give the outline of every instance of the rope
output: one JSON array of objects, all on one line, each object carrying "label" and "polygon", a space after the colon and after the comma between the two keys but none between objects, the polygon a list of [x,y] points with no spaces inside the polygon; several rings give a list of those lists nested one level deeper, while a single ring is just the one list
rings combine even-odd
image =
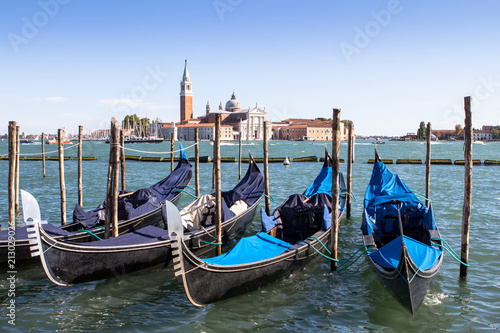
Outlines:
[{"label": "rope", "polygon": [[449,244],[443,239],[438,237],[432,237],[431,240],[437,240],[441,241],[446,245],[444,246],[440,244],[432,243],[431,242],[431,246],[435,246],[440,247],[444,249],[458,262],[463,265],[467,267],[469,267],[469,264],[467,264],[461,261],[458,256],[453,250]]},{"label": "rope", "polygon": [[[43,155],[43,153],[32,153],[28,154],[19,154],[19,156],[32,156]],[[72,148],[79,145],[77,142],[76,144],[65,147],[63,145],[63,150],[71,149]],[[57,151],[59,150],[54,150],[56,151],[45,152],[45,154],[50,154],[59,152]],[[6,154],[5,156],[7,156]]]},{"label": "rope", "polygon": [[[308,242],[304,240],[301,240],[296,243],[305,243],[309,245],[312,249],[322,256],[332,261],[338,262],[340,260],[336,259],[335,259],[324,254],[319,251],[313,246]],[[320,243],[324,246],[321,242]]]},{"label": "rope", "polygon": [[411,191],[413,192],[418,196],[423,199],[427,201],[431,201],[431,199],[426,198],[425,195],[417,191],[413,190]]},{"label": "rope", "polygon": [[171,151],[163,152],[143,151],[125,147],[121,146],[118,143],[117,145],[121,148],[125,149],[126,150],[142,153],[153,154],[161,154],[159,155],[166,154],[177,153],[183,150],[187,150],[193,147],[199,143],[195,143],[191,145],[182,149],[174,150],[173,152]]},{"label": "rope", "polygon": [[266,195],[264,191],[263,191],[261,195],[268,198],[269,200],[270,198],[270,201],[274,203],[274,201],[275,201],[273,197],[271,196]]},{"label": "rope", "polygon": [[184,188],[188,188],[194,191],[196,191],[194,188],[188,185],[181,185],[178,187]]},{"label": "rope", "polygon": [[[374,250],[373,248],[367,248],[365,247],[372,245],[376,245],[374,244],[366,244],[368,245],[363,245],[353,254],[346,260],[339,265],[337,271],[340,272],[346,269],[351,266],[364,254],[371,251],[375,251]],[[355,260],[350,263],[349,262],[361,249],[365,248],[365,250],[359,254],[357,258]],[[342,266],[346,265],[347,263],[347,266],[343,267]]]},{"label": "rope", "polygon": [[88,230],[84,229],[80,229],[79,231],[83,231],[86,232],[95,237],[99,240],[103,240],[98,236],[96,235],[92,232]]},{"label": "rope", "polygon": [[331,251],[329,250],[328,249],[318,238],[314,237],[310,236],[312,237],[308,237],[305,239],[312,239],[317,240],[328,253],[331,254]]},{"label": "rope", "polygon": [[346,192],[346,195],[350,196],[353,201],[356,201],[356,199],[354,195],[355,194],[349,193]]},{"label": "rope", "polygon": [[220,245],[224,244],[222,242],[220,243],[216,243],[205,241],[201,239],[200,240],[201,242],[211,245]]},{"label": "rope", "polygon": [[199,197],[190,193],[187,191],[180,189],[181,190],[177,190],[177,192],[182,192],[187,194],[192,197],[196,199],[200,198]]}]

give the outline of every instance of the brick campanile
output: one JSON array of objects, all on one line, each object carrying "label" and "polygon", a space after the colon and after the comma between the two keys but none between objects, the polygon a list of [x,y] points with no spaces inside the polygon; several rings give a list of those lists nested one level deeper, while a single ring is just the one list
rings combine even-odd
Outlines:
[{"label": "brick campanile", "polygon": [[180,98],[180,118],[181,122],[184,121],[189,120],[193,118],[193,110],[192,99],[193,95],[192,90],[192,84],[190,80],[188,71],[187,66],[187,60],[185,60],[185,66],[182,80],[180,84],[181,85]]}]

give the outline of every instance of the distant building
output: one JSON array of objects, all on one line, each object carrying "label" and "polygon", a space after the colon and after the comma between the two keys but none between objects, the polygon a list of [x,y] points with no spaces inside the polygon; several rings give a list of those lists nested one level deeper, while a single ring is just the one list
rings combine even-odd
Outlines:
[{"label": "distant building", "polygon": [[[186,61],[183,76],[181,81],[180,102],[180,123],[171,125],[162,124],[161,132],[161,136],[170,138],[172,132],[178,140],[190,140],[194,139],[194,128],[199,128],[199,133],[200,139],[208,138],[213,139],[213,129],[215,125],[215,116],[216,112],[211,112],[209,101],[206,106],[205,115],[193,119],[193,98],[192,85],[187,67],[187,59]],[[233,93],[230,100],[225,105],[224,109],[221,102],[218,110],[226,112],[221,115],[221,127],[222,135],[221,139],[226,140],[237,140],[241,134],[242,140],[263,140],[264,125],[266,114],[265,110],[258,107],[245,109],[242,108],[233,91]],[[204,138],[201,137],[203,131]],[[231,126],[231,130],[227,129]]]},{"label": "distant building", "polygon": [[[184,141],[194,141],[195,137],[195,128],[198,128],[198,138],[201,140],[214,140],[215,127],[215,123],[202,123],[196,124],[188,123],[186,124],[180,124],[176,126],[177,132],[177,140]],[[220,131],[221,133],[221,140],[233,140],[233,130],[232,126],[226,125],[221,125]]]},{"label": "distant building", "polygon": [[193,118],[193,98],[192,85],[187,67],[187,60],[185,60],[185,66],[184,70],[183,77],[180,83],[181,87],[180,96],[180,118],[181,122],[187,121]]},{"label": "distant building", "polygon": [[[278,122],[273,123],[273,139],[282,140],[296,140],[319,141],[328,141],[332,140],[332,120],[304,119],[293,119],[288,119]],[[348,127],[344,126],[344,122],[340,122],[340,126],[341,140],[344,141],[348,139]],[[353,133],[354,137],[355,133]]]},{"label": "distant building", "polygon": [[498,130],[499,132],[500,130],[500,125],[495,126],[487,125],[483,125],[482,128],[483,131],[490,131],[494,129]]},{"label": "distant building", "polygon": [[439,130],[431,129],[431,134],[436,136],[438,140],[446,140],[450,138],[463,139],[464,137],[464,133],[463,129],[457,136],[455,133],[457,131],[453,130]]},{"label": "distant building", "polygon": [[[242,140],[264,140],[264,126],[266,114],[265,109],[258,108],[257,104],[254,108],[242,109],[241,104],[236,98],[234,91],[230,100],[226,102],[224,110],[222,107],[222,103],[220,103],[218,111],[223,111],[227,113],[221,115],[221,124],[232,126],[234,134],[234,140],[239,140],[238,136],[241,135]],[[199,117],[202,123],[211,123],[215,122],[215,113],[210,111],[210,104],[207,102],[206,109],[206,116]]]},{"label": "distant building", "polygon": [[170,122],[172,123],[159,123],[158,130],[158,136],[165,139],[170,140],[171,138],[172,133],[174,133],[174,138],[177,139],[177,128],[174,122]]},{"label": "distant building", "polygon": [[483,130],[474,130],[473,133],[473,140],[491,140],[493,139],[491,131]]}]

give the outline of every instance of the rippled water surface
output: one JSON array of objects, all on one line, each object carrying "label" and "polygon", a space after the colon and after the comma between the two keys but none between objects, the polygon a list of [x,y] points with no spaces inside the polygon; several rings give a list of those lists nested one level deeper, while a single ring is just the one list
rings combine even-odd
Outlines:
[{"label": "rippled water surface", "polygon": [[[8,274],[0,272],[1,295],[0,326],[1,331],[38,332],[68,331],[139,332],[164,331],[216,332],[249,330],[274,331],[356,331],[413,332],[500,330],[500,264],[498,258],[500,251],[500,167],[479,165],[473,169],[473,197],[470,240],[470,264],[468,280],[459,281],[459,264],[447,254],[442,268],[425,302],[413,317],[385,290],[364,258],[343,272],[331,273],[326,259],[319,259],[299,273],[254,292],[200,308],[193,307],[185,296],[181,282],[174,275],[171,268],[157,268],[118,278],[64,287],[55,286],[46,277],[40,265],[18,270],[16,276],[16,326],[8,325],[7,308]],[[448,165],[431,165],[431,194],[436,220],[443,236],[456,251],[460,251],[460,241],[464,170],[462,166]],[[374,144],[357,141],[353,177],[353,193],[358,200],[353,203],[352,217],[342,221],[339,237],[339,259],[346,260],[362,243],[360,231],[362,200],[373,167],[365,162],[373,156]],[[47,161],[47,178],[42,178],[41,161],[20,161],[20,188],[31,192],[39,201],[43,218],[55,224],[60,223],[58,162]],[[303,191],[322,167],[319,163],[270,164],[270,185],[274,208],[290,194]],[[84,161],[84,207],[89,210],[104,200],[109,149],[107,144],[84,142],[84,156],[97,156],[98,161]],[[127,163],[127,189],[146,187],[170,173],[170,163],[148,163],[131,161]],[[269,144],[270,157],[323,156],[324,144],[307,142],[273,142]],[[390,142],[377,148],[384,159],[413,158],[425,160],[425,144],[418,142]],[[399,174],[411,189],[425,193],[425,165],[394,165],[388,169]],[[65,171],[69,221],[77,198],[76,161],[65,161]],[[432,158],[463,159],[463,142],[441,142],[432,145]],[[1,226],[6,228],[8,216],[7,181],[8,161],[0,161],[0,212]],[[474,159],[500,159],[500,142],[481,145],[474,144]],[[222,164],[223,189],[230,189],[237,181],[237,163]],[[200,164],[202,193],[211,192],[211,164]],[[130,145],[137,150],[164,152],[170,150],[170,142],[156,145]],[[262,157],[262,145],[258,143],[243,143],[244,155],[250,150],[255,157]],[[238,157],[238,146],[222,146],[222,156]],[[21,145],[21,154],[40,153],[41,145]],[[247,236],[260,230],[257,216],[246,232]],[[212,155],[213,146],[201,142],[201,155]],[[193,200],[186,194],[178,204],[182,207]],[[0,154],[7,154],[7,141],[0,143]],[[346,143],[341,144],[341,158],[346,158]],[[76,156],[76,150],[70,147],[65,155]],[[187,150],[187,156],[195,156],[192,148]],[[149,155],[141,152],[127,152],[132,155]],[[346,163],[341,163],[341,171],[346,172]]]}]

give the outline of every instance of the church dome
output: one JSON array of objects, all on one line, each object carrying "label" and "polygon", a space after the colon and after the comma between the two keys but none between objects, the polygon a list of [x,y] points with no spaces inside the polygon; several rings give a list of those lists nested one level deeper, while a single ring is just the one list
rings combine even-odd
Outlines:
[{"label": "church dome", "polygon": [[240,102],[236,99],[234,92],[233,93],[230,100],[226,103],[225,108],[226,111],[234,111],[241,110],[241,106]]}]

